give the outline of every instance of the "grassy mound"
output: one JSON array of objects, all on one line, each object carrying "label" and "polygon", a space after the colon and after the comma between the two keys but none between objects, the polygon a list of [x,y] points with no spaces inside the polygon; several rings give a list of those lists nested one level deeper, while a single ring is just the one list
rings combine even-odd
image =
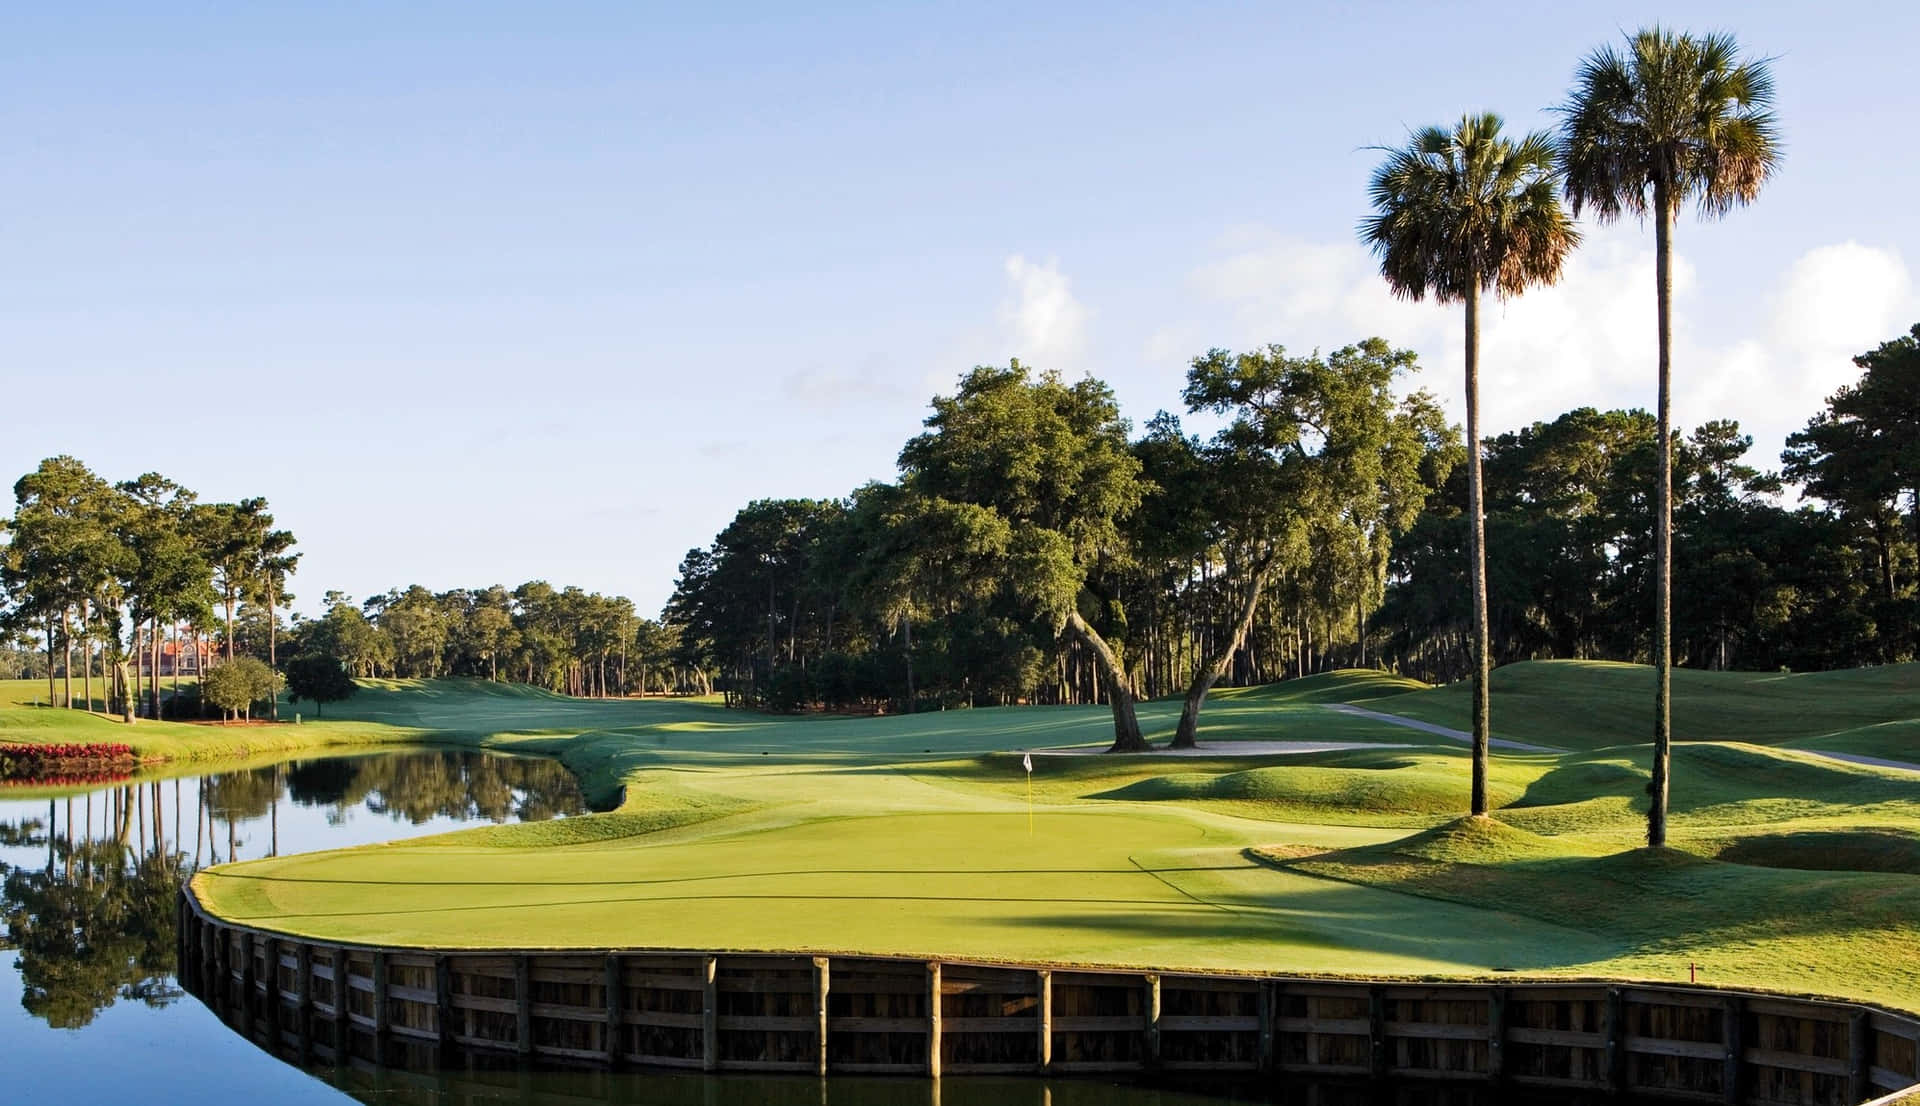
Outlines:
[{"label": "grassy mound", "polygon": [[1920,876],[1920,833],[1907,829],[1890,827],[1841,830],[1812,830],[1741,837],[1721,843],[1713,854],[1718,861],[1760,867],[1819,871],[1901,873]]},{"label": "grassy mound", "polygon": [[1228,688],[1214,692],[1210,698],[1233,702],[1348,703],[1386,698],[1411,692],[1430,690],[1432,686],[1415,679],[1371,669],[1341,669],[1277,683],[1247,688]]},{"label": "grassy mound", "polygon": [[[1395,824],[1381,815],[1426,819],[1459,811],[1467,803],[1469,782],[1463,757],[1357,750],[1301,758],[1292,762],[1226,771],[1190,771],[1155,774],[1113,789],[1090,793],[1088,798],[1152,802],[1208,801],[1256,804],[1273,808],[1269,816]],[[1518,790],[1495,785],[1496,796],[1510,799]]]}]

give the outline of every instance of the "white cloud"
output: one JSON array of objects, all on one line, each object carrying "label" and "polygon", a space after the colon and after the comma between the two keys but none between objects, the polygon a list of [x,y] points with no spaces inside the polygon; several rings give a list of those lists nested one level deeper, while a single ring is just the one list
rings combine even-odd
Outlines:
[{"label": "white cloud", "polygon": [[[1920,313],[1920,297],[1898,253],[1851,242],[1808,250],[1789,268],[1766,301],[1770,309],[1744,321],[1749,338],[1711,348],[1696,338],[1697,275],[1684,254],[1674,259],[1674,418],[1682,427],[1718,417],[1737,418],[1756,443],[1754,462],[1774,467],[1785,435],[1803,425],[1833,388],[1857,376],[1850,357],[1904,331]],[[1483,302],[1481,339],[1482,419],[1487,432],[1503,431],[1580,406],[1653,408],[1655,401],[1654,258],[1650,237],[1635,224],[1591,231],[1558,284],[1510,301]],[[1245,346],[1277,340],[1297,349],[1328,348],[1374,334],[1420,352],[1425,369],[1415,383],[1435,392],[1456,420],[1462,416],[1461,308],[1399,301],[1388,292],[1369,253],[1358,244],[1306,242],[1252,228],[1235,231],[1220,242],[1221,255],[1190,273],[1189,288],[1202,302],[1199,315],[1228,313],[1213,329],[1167,327],[1146,337],[1144,355],[1155,363],[1211,345]]]},{"label": "white cloud", "polygon": [[1001,322],[1007,328],[1006,341],[1010,355],[1040,368],[1067,371],[1081,367],[1087,344],[1088,309],[1072,294],[1070,283],[1053,259],[1039,265],[1016,253],[1005,260],[1004,269],[1009,285],[1009,295],[1001,310]]}]

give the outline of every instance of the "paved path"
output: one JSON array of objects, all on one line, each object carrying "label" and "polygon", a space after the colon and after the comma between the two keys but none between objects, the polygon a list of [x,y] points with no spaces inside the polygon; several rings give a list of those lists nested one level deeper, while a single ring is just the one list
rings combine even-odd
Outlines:
[{"label": "paved path", "polygon": [[[1166,746],[1155,746],[1147,751],[1154,756],[1221,757],[1245,757],[1269,755],[1331,752],[1355,750],[1399,749],[1415,747],[1406,744],[1370,742],[1232,740],[1199,745],[1193,748],[1177,749]],[[1081,746],[1033,749],[1032,753],[1037,756],[1108,756],[1106,745]]]},{"label": "paved path", "polygon": [[1865,755],[1802,749],[1794,749],[1798,752],[1804,752],[1850,763],[1920,773],[1920,764],[1916,764]]},{"label": "paved path", "polygon": [[[1417,730],[1471,745],[1473,739],[1471,733],[1405,717],[1367,709],[1349,704],[1322,704],[1329,710]],[[1496,738],[1489,738],[1490,747],[1522,752],[1539,753],[1562,753],[1568,750]]]},{"label": "paved path", "polygon": [[[1325,704],[1327,709],[1413,729],[1470,744],[1473,736],[1467,732],[1413,719],[1346,704]],[[1864,755],[1797,748],[1782,746],[1787,749],[1853,764],[1920,773],[1920,765],[1906,762]],[[1561,753],[1567,750],[1492,738],[1490,746],[1515,751],[1542,753]]]}]

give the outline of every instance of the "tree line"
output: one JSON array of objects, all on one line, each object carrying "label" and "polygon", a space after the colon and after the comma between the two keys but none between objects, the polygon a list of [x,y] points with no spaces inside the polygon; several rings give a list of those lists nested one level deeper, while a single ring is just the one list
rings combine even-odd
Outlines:
[{"label": "tree line", "polygon": [[[277,661],[279,612],[293,600],[286,583],[299,561],[292,533],[276,527],[264,497],[229,503],[202,503],[194,492],[155,472],[112,483],[75,458],[65,455],[48,459],[15,483],[15,511],[3,524],[8,540],[0,553],[0,625],[17,649],[21,638],[37,638],[44,655],[49,705],[160,717],[162,653],[178,657],[189,647],[199,656],[202,642],[217,635],[226,662],[236,660],[237,624],[243,607],[259,611],[266,630],[260,648],[269,667]],[[75,652],[79,653],[80,702],[74,698]],[[94,699],[93,678],[101,676],[102,699]]]},{"label": "tree line", "polygon": [[292,633],[304,655],[330,657],[355,677],[470,677],[522,683],[574,696],[597,697],[650,693],[703,693],[711,688],[707,671],[680,662],[677,629],[637,614],[631,600],[533,580],[512,589],[499,585],[434,592],[419,585],[389,591],[357,605],[341,592],[326,592],[324,615],[297,623]]}]

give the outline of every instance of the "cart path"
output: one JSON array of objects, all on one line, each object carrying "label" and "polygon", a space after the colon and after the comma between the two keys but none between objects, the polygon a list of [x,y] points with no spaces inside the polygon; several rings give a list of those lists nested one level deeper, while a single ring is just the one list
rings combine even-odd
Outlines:
[{"label": "cart path", "polygon": [[[1468,732],[1414,719],[1372,710],[1348,704],[1322,704],[1330,710],[1425,732],[1471,745],[1474,737]],[[1521,752],[1553,754],[1565,753],[1569,750],[1490,737],[1489,747]]]}]

